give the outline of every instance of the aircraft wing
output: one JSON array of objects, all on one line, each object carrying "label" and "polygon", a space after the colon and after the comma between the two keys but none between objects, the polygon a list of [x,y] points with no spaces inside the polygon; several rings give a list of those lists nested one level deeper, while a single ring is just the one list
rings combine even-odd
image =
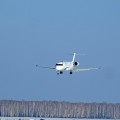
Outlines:
[{"label": "aircraft wing", "polygon": [[36,65],[36,67],[48,69],[52,70],[56,70],[56,68],[47,67]]},{"label": "aircraft wing", "polygon": [[71,71],[76,72],[83,71],[96,70],[101,68],[87,68],[85,69],[74,69]]}]

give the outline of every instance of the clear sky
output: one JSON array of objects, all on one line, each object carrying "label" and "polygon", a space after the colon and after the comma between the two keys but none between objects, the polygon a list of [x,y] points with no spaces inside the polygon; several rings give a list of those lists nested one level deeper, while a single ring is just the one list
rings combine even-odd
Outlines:
[{"label": "clear sky", "polygon": [[[120,103],[120,0],[0,0],[0,100],[6,99],[21,100],[55,100],[59,101],[82,102],[95,102]],[[62,75],[57,76],[56,72],[44,69],[40,69],[35,66],[37,64],[50,67],[54,67],[56,63],[62,60],[67,61],[71,61],[73,56],[69,54],[74,52],[79,53],[84,53],[86,56],[76,56],[76,61],[79,61],[80,65],[79,68],[97,67],[101,66],[101,69],[97,71],[90,71],[74,73],[71,76],[67,71]]]}]

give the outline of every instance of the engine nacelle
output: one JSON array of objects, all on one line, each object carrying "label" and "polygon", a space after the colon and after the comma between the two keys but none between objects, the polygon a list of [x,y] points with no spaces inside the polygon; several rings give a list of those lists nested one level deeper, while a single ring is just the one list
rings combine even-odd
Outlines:
[{"label": "engine nacelle", "polygon": [[74,62],[75,67],[76,66],[79,66],[79,62]]}]

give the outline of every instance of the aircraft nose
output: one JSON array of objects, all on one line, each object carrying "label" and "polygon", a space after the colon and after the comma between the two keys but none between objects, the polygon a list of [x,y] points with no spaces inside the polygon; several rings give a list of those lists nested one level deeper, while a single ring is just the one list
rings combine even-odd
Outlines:
[{"label": "aircraft nose", "polygon": [[56,66],[56,70],[61,70],[61,67],[60,66]]},{"label": "aircraft nose", "polygon": [[56,64],[56,70],[59,70],[59,68]]}]

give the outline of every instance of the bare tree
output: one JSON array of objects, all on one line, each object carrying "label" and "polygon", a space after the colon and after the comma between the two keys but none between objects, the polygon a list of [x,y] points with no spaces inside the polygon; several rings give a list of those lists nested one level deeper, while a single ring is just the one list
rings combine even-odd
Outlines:
[{"label": "bare tree", "polygon": [[13,117],[47,117],[70,118],[104,118],[119,119],[120,117],[120,104],[116,104],[98,103],[72,103],[66,102],[48,101],[23,101],[5,100],[1,100],[0,103],[0,116]]}]

